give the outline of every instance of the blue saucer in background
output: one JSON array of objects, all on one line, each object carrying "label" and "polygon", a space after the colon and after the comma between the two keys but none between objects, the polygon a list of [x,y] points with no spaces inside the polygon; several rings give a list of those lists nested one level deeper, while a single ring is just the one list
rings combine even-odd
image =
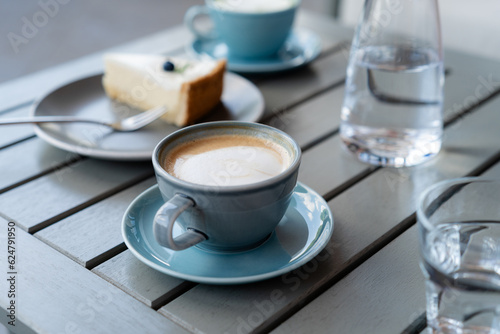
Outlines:
[{"label": "blue saucer in background", "polygon": [[296,29],[291,34],[283,46],[277,54],[268,58],[251,59],[247,59],[232,57],[228,54],[228,47],[221,41],[216,39],[208,40],[196,40],[187,46],[188,53],[197,58],[209,57],[214,59],[227,58],[228,61],[227,68],[232,71],[243,73],[259,73],[274,72],[292,69],[307,64],[317,57],[321,51],[321,42],[319,37],[314,33],[310,31],[302,29]]},{"label": "blue saucer in background", "polygon": [[[159,245],[155,240],[153,233],[153,219],[156,212],[164,202],[157,186],[151,187],[136,198],[130,205],[124,215],[122,223],[122,235],[127,246],[134,255],[141,261],[152,268],[169,275],[194,282],[213,284],[240,284],[258,281],[281,275],[295,269],[311,260],[326,246],[333,232],[333,218],[330,210],[324,199],[311,189],[299,183],[296,187],[288,210],[276,229],[264,243],[257,247],[250,250],[238,252],[218,252],[205,250],[195,246],[182,251],[174,251]],[[180,227],[176,225],[174,229],[174,236],[181,233]]]}]

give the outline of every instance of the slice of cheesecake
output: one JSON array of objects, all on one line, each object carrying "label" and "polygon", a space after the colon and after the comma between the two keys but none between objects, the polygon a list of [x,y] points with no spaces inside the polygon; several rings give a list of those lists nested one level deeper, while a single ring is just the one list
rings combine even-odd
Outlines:
[{"label": "slice of cheesecake", "polygon": [[191,60],[175,57],[167,57],[159,55],[125,54],[114,53],[105,55],[104,59],[105,71],[102,82],[107,95],[111,98],[142,110],[146,110],[163,105],[169,109],[162,119],[178,126],[183,126],[191,124],[210,111],[219,103],[223,88],[223,80],[226,62],[225,60]]}]

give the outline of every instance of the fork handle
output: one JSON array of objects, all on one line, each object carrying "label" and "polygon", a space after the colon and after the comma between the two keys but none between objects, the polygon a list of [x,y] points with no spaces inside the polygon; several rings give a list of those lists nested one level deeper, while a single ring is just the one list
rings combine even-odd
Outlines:
[{"label": "fork handle", "polygon": [[37,117],[21,118],[9,118],[0,120],[0,125],[28,124],[39,123],[69,123],[74,122],[87,123],[98,124],[108,126],[110,126],[110,124],[102,121],[86,119],[77,117],[67,116],[35,116]]}]

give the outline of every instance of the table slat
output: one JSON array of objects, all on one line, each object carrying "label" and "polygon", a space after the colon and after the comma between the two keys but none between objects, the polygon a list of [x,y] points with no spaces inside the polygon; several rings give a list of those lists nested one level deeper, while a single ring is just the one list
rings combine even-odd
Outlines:
[{"label": "table slat", "polygon": [[353,179],[372,171],[375,167],[370,167],[355,159],[342,148],[340,137],[336,135],[303,153],[303,158],[299,172],[299,180],[312,188],[322,196],[327,196],[339,187]]},{"label": "table slat", "polygon": [[281,111],[288,106],[292,106],[304,100],[313,96],[320,91],[328,88],[335,84],[343,82],[345,75],[345,70],[347,63],[345,56],[340,51],[333,54],[329,55],[314,62],[308,66],[297,70],[277,74],[266,78],[267,79],[257,83],[259,88],[262,92],[266,103],[265,117]]},{"label": "table slat", "polygon": [[96,267],[92,271],[108,281],[112,283],[145,304],[151,307],[156,308],[164,304],[179,293],[188,289],[194,285],[193,283],[184,281],[159,272],[147,266],[141,262],[128,250],[121,253],[110,260]]},{"label": "table slat", "polygon": [[123,214],[133,199],[145,190],[156,183],[156,178],[150,178],[138,184],[76,213],[36,233],[36,237],[52,246],[81,265],[91,268],[100,263],[107,253],[117,248],[123,241],[121,233],[121,225]]},{"label": "table slat", "polygon": [[83,208],[93,201],[97,200],[118,188],[125,186],[129,183],[134,184],[151,175],[153,171],[150,163],[127,163],[85,159],[74,164],[62,168],[50,174],[8,191],[0,195],[0,213],[14,221],[27,231],[33,232],[62,218],[66,211],[75,212]]},{"label": "table slat", "polygon": [[289,133],[298,142],[301,147],[310,147],[318,139],[327,136],[337,130],[340,122],[340,111],[342,106],[344,91],[343,84],[325,92],[292,108],[286,112],[277,114],[276,116],[265,121],[265,123]]},{"label": "table slat", "polygon": [[[16,297],[16,314],[17,320],[38,333],[61,333],[65,332],[102,333],[188,333],[186,331],[114,286],[74,262],[17,227],[15,235],[17,262],[16,288],[18,293]],[[0,217],[0,238],[2,246],[7,244],[7,222]],[[6,309],[10,302],[6,293],[1,293],[0,298],[0,307]],[[2,256],[1,266],[7,268],[6,259]]]},{"label": "table slat", "polygon": [[73,161],[78,157],[78,155],[55,148],[37,138],[33,138],[2,150],[0,150],[0,175],[5,176],[0,178],[0,192],[19,183],[59,167],[63,164]]}]

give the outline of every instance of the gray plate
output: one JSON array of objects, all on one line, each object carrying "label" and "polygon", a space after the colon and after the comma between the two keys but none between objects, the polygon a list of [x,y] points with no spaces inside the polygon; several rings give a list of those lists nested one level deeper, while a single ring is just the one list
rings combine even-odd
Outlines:
[{"label": "gray plate", "polygon": [[[135,132],[116,132],[105,126],[76,123],[72,124],[64,123],[48,123],[35,125],[35,131],[38,136],[49,143],[64,150],[91,157],[115,160],[150,160],[155,145],[163,138],[180,128],[167,124],[161,120],[158,120]],[[113,121],[131,116],[141,111],[109,99],[106,95],[101,84],[102,74],[98,74],[75,81],[58,88],[39,100],[32,109],[31,116],[48,116],[61,115],[85,117]],[[225,73],[224,89],[220,104],[208,115],[197,123],[222,120],[234,120],[254,122],[258,121],[264,110],[264,102],[261,92],[250,82],[244,78],[232,73]]]}]

